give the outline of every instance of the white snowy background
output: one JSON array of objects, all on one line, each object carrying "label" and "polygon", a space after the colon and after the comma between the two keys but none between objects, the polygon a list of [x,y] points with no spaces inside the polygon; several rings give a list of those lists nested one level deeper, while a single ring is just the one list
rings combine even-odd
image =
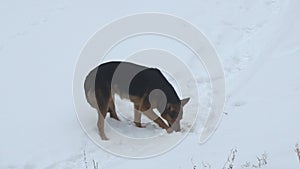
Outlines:
[{"label": "white snowy background", "polygon": [[[65,0],[39,1],[35,0],[19,1],[1,1],[0,2],[0,81],[0,169],[85,169],[83,153],[85,150],[88,166],[92,169],[92,160],[99,162],[99,168],[103,169],[146,168],[154,168],[163,169],[176,168],[180,169],[203,168],[202,162],[210,164],[212,169],[222,169],[232,148],[237,149],[235,168],[241,168],[247,162],[257,165],[257,158],[266,153],[268,164],[263,168],[278,169],[286,168],[293,169],[299,168],[299,162],[293,147],[300,138],[300,113],[299,109],[300,97],[300,43],[299,0],[238,0],[162,1],[91,1]],[[214,135],[204,144],[199,144],[199,131],[196,125],[183,142],[167,153],[156,157],[138,160],[118,157],[105,152],[90,141],[79,125],[73,105],[72,88],[73,71],[79,54],[86,41],[98,30],[111,21],[121,17],[140,12],[161,12],[180,16],[198,27],[215,46],[225,71],[226,81],[227,99],[223,117],[219,127]],[[126,54],[134,52],[129,46],[137,46],[142,48],[140,41],[133,41],[128,45],[124,44],[116,54]],[[157,38],[146,42],[170,49],[170,43],[157,43]],[[184,52],[174,44],[178,56]],[[206,82],[199,79],[199,84]],[[207,87],[203,89],[211,90]]]}]

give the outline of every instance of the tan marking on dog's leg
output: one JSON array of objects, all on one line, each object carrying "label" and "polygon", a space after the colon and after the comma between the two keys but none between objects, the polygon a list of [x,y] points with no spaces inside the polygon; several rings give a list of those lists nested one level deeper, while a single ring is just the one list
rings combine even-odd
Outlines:
[{"label": "tan marking on dog's leg", "polygon": [[152,120],[157,124],[158,124],[158,126],[162,128],[167,130],[168,133],[172,132],[172,130],[159,116],[155,114],[156,113],[152,110],[154,109],[149,108],[151,109],[149,109],[143,113],[148,117],[148,118]]},{"label": "tan marking on dog's leg", "polygon": [[87,97],[88,101],[93,108],[97,109],[98,106],[97,101],[95,95],[95,91],[89,90],[87,94]]}]

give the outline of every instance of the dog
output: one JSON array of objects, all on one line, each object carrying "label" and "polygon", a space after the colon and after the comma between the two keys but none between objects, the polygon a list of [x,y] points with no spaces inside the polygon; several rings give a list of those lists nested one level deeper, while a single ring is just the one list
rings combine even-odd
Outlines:
[{"label": "dog", "polygon": [[[97,124],[100,136],[102,140],[108,140],[104,131],[104,126],[105,118],[108,112],[110,113],[110,117],[120,121],[115,109],[114,98],[115,93],[119,95],[121,99],[128,99],[134,104],[134,122],[137,127],[143,127],[141,123],[141,115],[143,114],[156,123],[160,127],[164,129],[169,133],[176,131],[176,132],[180,131],[180,121],[183,116],[183,106],[187,104],[190,98],[187,98],[180,100],[176,92],[158,68],[150,68],[132,63],[128,62],[113,61],[101,64],[89,72],[84,83],[85,96],[90,106],[96,109],[98,113],[98,120]],[[157,109],[161,116],[158,116],[152,109]],[[163,121],[166,120],[167,124]]]}]

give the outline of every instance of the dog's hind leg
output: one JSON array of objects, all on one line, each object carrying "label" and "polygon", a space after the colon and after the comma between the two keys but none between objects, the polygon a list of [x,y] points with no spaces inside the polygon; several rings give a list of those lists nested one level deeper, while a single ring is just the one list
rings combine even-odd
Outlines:
[{"label": "dog's hind leg", "polygon": [[99,134],[102,140],[108,140],[107,136],[105,134],[104,129],[104,125],[106,113],[105,114],[100,112],[103,112],[98,110],[98,120],[97,124],[99,132]]},{"label": "dog's hind leg", "polygon": [[99,132],[99,134],[102,140],[108,140],[108,139],[105,134],[104,129],[105,118],[109,108],[109,101],[110,95],[108,91],[106,90],[97,89],[96,92],[95,91],[98,107],[97,112],[98,110],[98,120],[97,124]]}]

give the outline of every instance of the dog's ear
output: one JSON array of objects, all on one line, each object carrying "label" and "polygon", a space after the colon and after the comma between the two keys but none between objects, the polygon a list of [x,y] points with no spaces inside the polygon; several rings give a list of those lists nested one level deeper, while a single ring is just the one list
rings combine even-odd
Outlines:
[{"label": "dog's ear", "polygon": [[183,99],[182,98],[181,103],[182,108],[184,106],[189,102],[190,98],[189,97],[187,98]]}]

